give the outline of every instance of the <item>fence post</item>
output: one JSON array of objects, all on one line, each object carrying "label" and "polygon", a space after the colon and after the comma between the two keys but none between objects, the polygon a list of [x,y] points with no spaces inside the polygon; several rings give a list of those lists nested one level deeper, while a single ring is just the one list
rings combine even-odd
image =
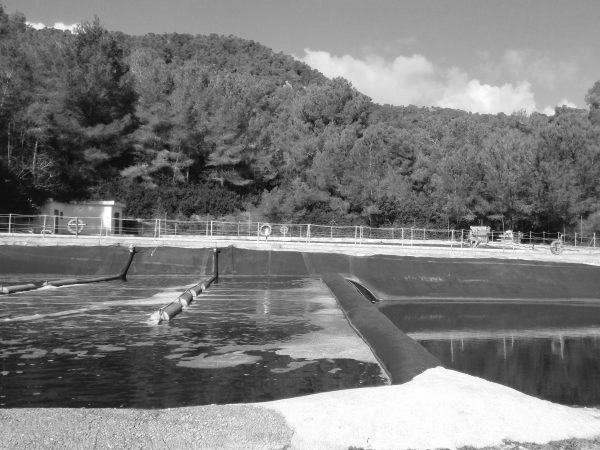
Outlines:
[{"label": "fence post", "polygon": [[43,223],[42,234],[43,235],[45,234],[46,224],[46,217],[48,216],[44,215]]},{"label": "fence post", "polygon": [[310,238],[311,234],[310,232],[311,228],[311,224],[308,224],[307,229],[307,237],[309,244],[310,242]]},{"label": "fence post", "polygon": [[211,219],[210,224],[210,236],[212,239],[213,235],[213,222]]},{"label": "fence post", "polygon": [[10,235],[11,231],[11,228],[12,214],[9,214],[8,228],[8,232]]},{"label": "fence post", "polygon": [[451,231],[451,248],[453,247],[454,239],[455,230],[453,228]]},{"label": "fence post", "polygon": [[75,219],[75,227],[76,233],[75,231],[76,238],[78,237],[79,233],[79,220],[77,216]]},{"label": "fence post", "polygon": [[357,238],[358,228],[357,226],[353,227],[355,228],[354,240],[355,246],[357,243]]},{"label": "fence post", "polygon": [[426,230],[424,227],[423,232],[423,239],[425,242],[426,238]]},{"label": "fence post", "polygon": [[593,246],[595,249],[595,232],[593,235]]},{"label": "fence post", "polygon": [[240,237],[240,224],[238,220],[238,237]]},{"label": "fence post", "polygon": [[403,247],[404,245],[404,228],[401,228],[401,242]]},{"label": "fence post", "polygon": [[542,243],[545,244],[545,231],[543,231],[543,238]]},{"label": "fence post", "polygon": [[414,233],[414,231],[412,227],[411,228],[411,246],[413,245]]},{"label": "fence post", "polygon": [[463,243],[464,231],[465,230],[461,229],[461,250],[463,247]]},{"label": "fence post", "polygon": [[575,244],[574,244],[576,248],[577,246],[577,232],[575,232]]}]

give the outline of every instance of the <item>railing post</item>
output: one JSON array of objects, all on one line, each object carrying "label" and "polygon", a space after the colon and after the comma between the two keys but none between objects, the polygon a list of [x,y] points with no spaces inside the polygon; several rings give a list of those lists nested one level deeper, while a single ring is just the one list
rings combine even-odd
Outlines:
[{"label": "railing post", "polygon": [[12,214],[9,214],[8,228],[8,232],[10,235],[11,231],[11,228]]},{"label": "railing post", "polygon": [[213,222],[211,219],[210,224],[210,237],[213,238]]},{"label": "railing post", "polygon": [[464,231],[462,228],[461,231],[461,250],[463,247]]},{"label": "railing post", "polygon": [[46,234],[45,233],[46,225],[46,220],[47,216],[45,214],[44,217],[43,222],[42,235]]},{"label": "railing post", "polygon": [[355,225],[354,242],[356,246],[357,243],[358,227],[356,226]]},{"label": "railing post", "polygon": [[75,219],[75,230],[76,230],[75,234],[76,238],[78,238],[79,232],[79,220],[77,216]]},{"label": "railing post", "polygon": [[574,244],[576,248],[577,246],[577,232],[575,232],[575,244]]},{"label": "railing post", "polygon": [[401,228],[401,245],[404,246],[404,228]]},{"label": "railing post", "polygon": [[311,230],[311,224],[308,224],[307,229],[307,235],[308,241],[310,244]]}]

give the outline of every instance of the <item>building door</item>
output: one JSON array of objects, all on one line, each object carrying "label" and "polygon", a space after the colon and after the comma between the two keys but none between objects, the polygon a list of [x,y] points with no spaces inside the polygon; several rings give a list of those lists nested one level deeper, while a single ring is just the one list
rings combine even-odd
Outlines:
[{"label": "building door", "polygon": [[55,209],[54,211],[53,222],[53,233],[56,234],[58,233],[59,219],[59,217],[58,217],[60,213],[59,210]]},{"label": "building door", "polygon": [[113,216],[113,233],[116,234],[121,234],[121,225],[120,214],[119,212],[115,212]]}]

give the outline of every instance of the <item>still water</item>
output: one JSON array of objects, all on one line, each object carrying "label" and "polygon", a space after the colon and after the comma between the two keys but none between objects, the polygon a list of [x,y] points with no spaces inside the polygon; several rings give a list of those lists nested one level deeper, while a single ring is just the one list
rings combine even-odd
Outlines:
[{"label": "still water", "polygon": [[392,302],[381,302],[380,308],[398,327],[415,339],[439,359],[447,367],[509,386],[530,395],[567,405],[600,406],[600,303],[535,302],[531,303],[500,302],[474,303],[427,301],[416,303]]},{"label": "still water", "polygon": [[[159,276],[131,276],[128,282],[110,282],[43,289],[0,297],[0,407],[119,407],[156,408],[223,403],[264,401],[338,389],[386,384],[387,380],[367,347],[350,328],[329,292],[320,280],[312,278],[222,278],[169,323],[157,325],[148,321],[151,313],[174,300],[185,288],[197,283],[197,277]],[[3,276],[3,283],[23,279],[17,275]],[[39,275],[37,279],[57,279],[65,276]]]}]

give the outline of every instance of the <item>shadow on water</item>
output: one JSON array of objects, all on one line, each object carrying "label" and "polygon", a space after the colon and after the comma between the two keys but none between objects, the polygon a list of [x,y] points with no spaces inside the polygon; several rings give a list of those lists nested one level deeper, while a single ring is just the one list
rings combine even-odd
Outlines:
[{"label": "shadow on water", "polygon": [[159,307],[174,300],[184,289],[197,281],[194,277],[131,277],[128,283],[102,283],[34,291],[3,297],[0,301],[0,407],[120,407],[155,408],[238,402],[256,402],[352,387],[380,385],[387,381],[368,349],[347,354],[339,350],[354,346],[356,337],[345,321],[333,298],[319,280],[308,278],[260,278],[225,279],[204,293],[172,322],[158,326],[148,322],[149,315]]},{"label": "shadow on water", "polygon": [[396,325],[420,343],[439,359],[447,367],[512,387],[524,393],[567,405],[600,406],[600,384],[597,377],[600,372],[600,304],[589,303],[583,304],[541,304],[501,303],[442,303],[432,301],[421,303],[384,302],[380,308]]}]

